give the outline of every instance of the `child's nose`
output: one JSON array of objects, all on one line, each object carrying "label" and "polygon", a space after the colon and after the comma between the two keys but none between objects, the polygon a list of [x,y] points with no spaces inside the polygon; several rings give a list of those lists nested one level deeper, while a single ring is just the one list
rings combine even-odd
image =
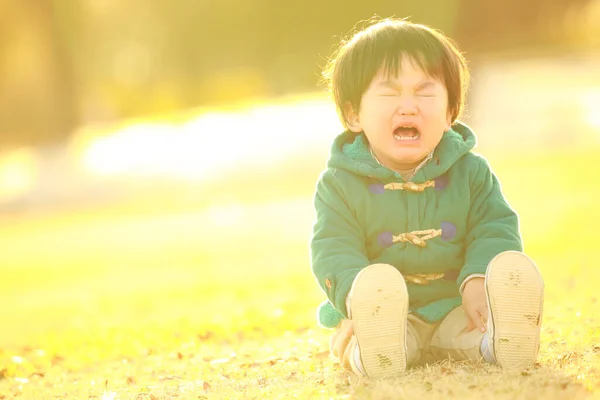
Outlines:
[{"label": "child's nose", "polygon": [[415,115],[417,112],[417,108],[415,99],[412,96],[404,95],[400,96],[398,106],[396,112],[401,115]]}]

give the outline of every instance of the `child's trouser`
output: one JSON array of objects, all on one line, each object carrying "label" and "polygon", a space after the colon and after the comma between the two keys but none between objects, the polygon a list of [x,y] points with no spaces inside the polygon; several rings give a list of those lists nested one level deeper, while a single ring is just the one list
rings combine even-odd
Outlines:
[{"label": "child's trouser", "polygon": [[[424,362],[436,361],[450,358],[457,361],[468,360],[479,361],[482,357],[480,353],[480,348],[484,333],[476,329],[467,332],[467,317],[461,305],[453,310],[443,320],[433,323],[429,323],[410,313],[408,318],[406,342],[407,350],[407,364],[412,365]],[[347,335],[348,328],[352,321],[345,318],[337,329],[331,340],[331,347],[332,355],[339,359],[341,365],[346,369],[350,368],[349,359],[352,355],[348,347],[349,341]]]}]

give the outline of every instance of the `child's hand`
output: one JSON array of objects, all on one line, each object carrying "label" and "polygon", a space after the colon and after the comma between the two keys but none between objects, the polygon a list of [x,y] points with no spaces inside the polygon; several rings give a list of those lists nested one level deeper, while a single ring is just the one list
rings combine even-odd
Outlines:
[{"label": "child's hand", "polygon": [[350,370],[350,365],[349,361],[350,357],[350,348],[349,344],[353,334],[353,327],[352,320],[344,319],[331,339],[330,344],[330,350],[332,355],[338,359],[343,368]]},{"label": "child's hand", "polygon": [[467,330],[471,331],[477,327],[482,332],[486,332],[486,324],[488,316],[488,309],[485,291],[485,279],[477,277],[470,280],[464,285],[462,303],[468,319]]}]

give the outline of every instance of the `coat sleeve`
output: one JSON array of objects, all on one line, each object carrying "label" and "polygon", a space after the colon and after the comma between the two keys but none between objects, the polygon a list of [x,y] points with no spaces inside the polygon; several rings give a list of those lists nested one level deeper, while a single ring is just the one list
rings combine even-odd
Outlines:
[{"label": "coat sleeve", "polygon": [[478,157],[479,165],[478,171],[471,185],[471,201],[467,224],[466,248],[465,263],[459,274],[457,282],[462,294],[463,283],[468,277],[474,275],[485,274],[489,262],[499,253],[510,250],[523,251],[523,247],[519,227],[518,215],[509,205],[504,197],[498,180],[485,159]]},{"label": "coat sleeve", "polygon": [[347,198],[340,186],[338,180],[345,177],[337,177],[334,170],[328,170],[322,176],[317,185],[314,201],[316,216],[310,247],[312,270],[320,286],[337,310],[347,317],[346,302],[346,297],[358,272],[369,264],[366,254],[365,234],[358,221],[355,212],[349,205]]}]

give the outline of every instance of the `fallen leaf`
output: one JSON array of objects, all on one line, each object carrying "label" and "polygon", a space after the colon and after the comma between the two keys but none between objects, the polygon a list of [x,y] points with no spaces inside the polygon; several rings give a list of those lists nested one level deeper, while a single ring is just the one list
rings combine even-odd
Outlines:
[{"label": "fallen leaf", "polygon": [[434,388],[433,387],[432,383],[427,381],[426,383],[425,381],[425,387],[426,391],[430,391]]},{"label": "fallen leaf", "polygon": [[581,354],[577,352],[572,351],[568,351],[557,358],[556,363],[562,366],[571,361],[573,361],[577,360],[581,358]]},{"label": "fallen leaf", "polygon": [[177,357],[180,361],[181,360],[184,358],[184,355],[180,352],[177,353]]},{"label": "fallen leaf", "polygon": [[208,340],[214,337],[215,336],[214,332],[210,331],[206,332],[197,334],[197,338],[201,340]]},{"label": "fallen leaf", "polygon": [[52,366],[55,366],[65,360],[62,356],[56,354],[51,358],[51,362]]},{"label": "fallen leaf", "polygon": [[449,375],[450,375],[454,374],[454,370],[451,368],[445,367],[441,367],[441,370],[442,374]]},{"label": "fallen leaf", "polygon": [[139,393],[135,396],[134,400],[158,400],[158,398],[152,394],[150,393]]},{"label": "fallen leaf", "polygon": [[314,357],[321,360],[324,359],[328,358],[330,353],[329,351],[324,351],[315,354]]},{"label": "fallen leaf", "polygon": [[261,364],[257,362],[253,362],[251,363],[244,363],[239,366],[242,368],[250,368],[257,367]]},{"label": "fallen leaf", "polygon": [[468,386],[469,389],[473,389],[477,388],[477,385],[473,385],[475,384]]},{"label": "fallen leaf", "polygon": [[211,385],[206,381],[204,381],[203,384],[203,390],[205,390],[205,391],[211,388]]},{"label": "fallen leaf", "polygon": [[136,384],[136,381],[134,377],[128,376],[126,381],[128,385],[132,385]]},{"label": "fallen leaf", "polygon": [[173,380],[182,379],[181,376],[174,375],[170,375],[168,376],[159,376],[159,380],[162,381],[168,381]]}]

